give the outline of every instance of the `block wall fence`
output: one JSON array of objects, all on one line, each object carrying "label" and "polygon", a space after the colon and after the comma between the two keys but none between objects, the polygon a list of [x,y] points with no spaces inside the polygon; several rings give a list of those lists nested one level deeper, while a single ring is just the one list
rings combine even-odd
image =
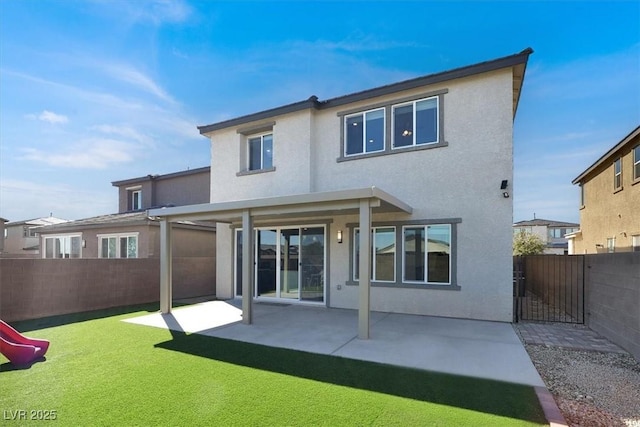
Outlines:
[{"label": "block wall fence", "polygon": [[[122,306],[154,302],[159,300],[160,267],[158,258],[134,259],[6,259],[0,259],[0,318],[8,322]],[[215,294],[216,266],[215,257],[173,257],[173,299],[194,297]]]}]

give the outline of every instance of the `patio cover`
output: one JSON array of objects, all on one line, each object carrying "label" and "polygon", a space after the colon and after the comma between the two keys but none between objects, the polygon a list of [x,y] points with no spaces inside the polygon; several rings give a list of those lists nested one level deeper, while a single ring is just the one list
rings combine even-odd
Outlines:
[{"label": "patio cover", "polygon": [[[359,214],[359,229],[371,229],[371,213],[387,213],[391,212],[412,214],[412,207],[390,194],[375,187],[365,188],[261,198],[224,202],[155,209],[149,210],[149,217],[157,217],[160,221],[160,309],[162,313],[170,313],[172,306],[171,223],[179,221],[202,221],[206,220],[226,223],[241,222],[243,243],[242,266],[243,277],[242,290],[242,303],[243,323],[252,324],[254,278],[253,271],[254,259],[254,220],[258,220],[340,215]],[[370,317],[370,304],[371,238],[370,233],[359,233],[359,277],[358,336],[362,339],[369,339]]]}]

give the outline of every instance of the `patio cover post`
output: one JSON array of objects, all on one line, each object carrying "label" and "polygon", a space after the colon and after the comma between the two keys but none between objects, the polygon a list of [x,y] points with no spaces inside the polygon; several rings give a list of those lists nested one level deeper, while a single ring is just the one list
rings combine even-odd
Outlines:
[{"label": "patio cover post", "polygon": [[170,313],[172,308],[172,238],[171,234],[172,228],[171,223],[166,219],[162,219],[160,222],[160,309],[162,313]]},{"label": "patio cover post", "polygon": [[242,323],[251,325],[252,321],[253,287],[254,277],[254,243],[253,220],[250,210],[244,210],[242,213]]},{"label": "patio cover post", "polygon": [[361,339],[369,339],[370,333],[370,298],[371,246],[371,208],[369,199],[360,199],[359,212],[359,294],[358,329],[358,337]]}]

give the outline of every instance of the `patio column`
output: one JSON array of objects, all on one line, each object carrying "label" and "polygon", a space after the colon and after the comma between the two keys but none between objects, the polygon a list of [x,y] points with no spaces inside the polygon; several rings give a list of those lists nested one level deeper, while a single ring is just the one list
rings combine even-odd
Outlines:
[{"label": "patio column", "polygon": [[244,210],[242,214],[242,323],[247,324],[252,324],[252,319],[253,292],[254,274],[254,243],[253,220],[250,210]]},{"label": "patio column", "polygon": [[361,339],[369,339],[370,333],[370,294],[371,252],[371,209],[369,199],[360,199],[359,212],[359,294],[358,329],[358,337]]},{"label": "patio column", "polygon": [[172,308],[172,235],[172,224],[166,219],[162,219],[160,222],[160,309],[162,313],[170,313]]}]

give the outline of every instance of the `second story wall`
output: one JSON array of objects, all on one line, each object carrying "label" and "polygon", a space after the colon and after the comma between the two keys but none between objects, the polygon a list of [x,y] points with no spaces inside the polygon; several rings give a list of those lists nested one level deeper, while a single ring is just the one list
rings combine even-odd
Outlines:
[{"label": "second story wall", "polygon": [[149,209],[153,207],[168,206],[176,206],[205,203],[209,203],[210,187],[210,167],[196,169],[161,175],[148,175],[143,177],[114,182],[111,184],[119,188],[119,213]]},{"label": "second story wall", "polygon": [[[313,117],[309,109],[279,116],[238,128],[228,128],[211,134],[211,202],[307,193],[311,191],[310,172],[313,161],[310,150],[311,132]],[[262,160],[266,163],[264,168],[252,163],[251,152],[258,145],[258,139],[262,139],[263,155],[271,157]],[[271,152],[267,153],[268,143],[271,136]],[[250,140],[257,144],[250,148]],[[257,168],[251,171],[252,166]]]},{"label": "second story wall", "polygon": [[[581,238],[575,240],[575,253],[624,252],[633,250],[633,239],[640,240],[640,176],[634,175],[634,148],[640,146],[640,134],[630,140],[616,153],[596,167],[581,181],[583,196],[582,204],[580,208]],[[616,160],[620,160],[620,168],[616,169]],[[617,169],[620,177],[616,177]]]}]

